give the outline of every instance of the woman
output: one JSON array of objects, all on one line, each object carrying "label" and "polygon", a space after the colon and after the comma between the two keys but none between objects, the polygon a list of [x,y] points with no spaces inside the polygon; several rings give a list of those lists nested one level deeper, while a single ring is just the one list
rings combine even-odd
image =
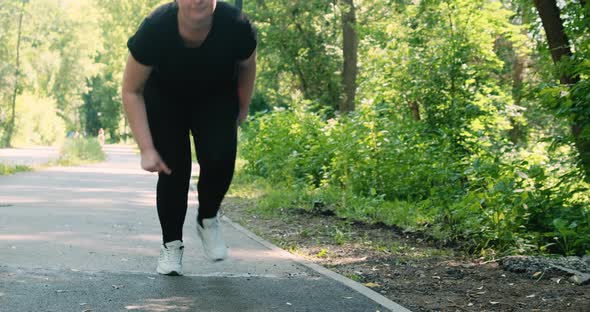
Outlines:
[{"label": "woman", "polygon": [[128,41],[129,55],[125,71],[122,92],[123,103],[134,136],[141,152],[141,167],[145,170],[159,173],[157,188],[157,210],[163,234],[163,241],[157,268],[157,273],[169,275],[182,275],[182,229],[186,214],[191,166],[190,131],[194,139],[200,171],[197,187],[199,202],[197,221],[197,231],[203,243],[205,254],[212,260],[223,260],[227,255],[227,250],[221,234],[217,213],[230,184],[234,171],[237,143],[237,125],[246,119],[255,79],[257,42],[255,30],[246,17],[233,7],[225,3],[214,0],[178,0],[159,7],[144,20],[137,31]]},{"label": "woman", "polygon": [[105,143],[105,138],[104,129],[102,128],[100,128],[98,132],[98,139],[101,146],[103,146]]}]

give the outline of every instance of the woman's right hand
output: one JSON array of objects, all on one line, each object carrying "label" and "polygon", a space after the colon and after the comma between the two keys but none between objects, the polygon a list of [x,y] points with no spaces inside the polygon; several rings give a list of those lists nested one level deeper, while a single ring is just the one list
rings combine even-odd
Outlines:
[{"label": "woman's right hand", "polygon": [[166,173],[164,174],[170,175],[171,171],[165,163],[161,158],[158,152],[154,149],[149,149],[141,152],[141,167],[145,170],[151,172]]}]

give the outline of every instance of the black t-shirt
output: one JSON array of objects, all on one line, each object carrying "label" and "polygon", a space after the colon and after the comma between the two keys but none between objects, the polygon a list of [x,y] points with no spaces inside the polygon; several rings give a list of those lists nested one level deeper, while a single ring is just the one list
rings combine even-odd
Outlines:
[{"label": "black t-shirt", "polygon": [[209,33],[204,41],[199,47],[193,48],[186,46],[178,31],[178,7],[176,3],[172,2],[159,7],[143,21],[136,33],[129,39],[127,45],[134,58],[140,63],[153,68],[145,88],[158,88],[168,96],[179,96],[183,99],[192,98],[199,93],[198,99],[205,95],[219,95],[223,94],[231,96],[237,95],[237,66],[239,62],[248,58],[255,50],[257,43],[256,31],[245,15],[240,12],[235,8],[224,2],[218,2],[213,15],[213,23]]}]

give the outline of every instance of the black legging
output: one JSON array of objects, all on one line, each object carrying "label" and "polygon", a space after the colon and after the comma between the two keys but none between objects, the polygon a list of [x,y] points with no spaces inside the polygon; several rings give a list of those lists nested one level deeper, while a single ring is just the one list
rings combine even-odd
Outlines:
[{"label": "black legging", "polygon": [[200,172],[197,186],[199,203],[199,219],[215,217],[222,201],[230,185],[234,172],[237,144],[237,126],[238,102],[236,96],[210,96],[206,99],[194,100],[177,100],[167,99],[162,102],[162,97],[147,89],[144,93],[150,129],[155,146],[163,160],[173,172],[169,175],[160,172],[157,185],[157,210],[163,234],[164,243],[182,239],[182,230],[187,210],[189,183],[191,172],[191,155],[189,129],[193,135]]}]

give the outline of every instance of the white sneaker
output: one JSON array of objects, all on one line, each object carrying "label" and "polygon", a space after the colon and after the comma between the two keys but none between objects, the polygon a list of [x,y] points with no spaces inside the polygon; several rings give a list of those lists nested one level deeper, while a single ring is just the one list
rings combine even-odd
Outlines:
[{"label": "white sneaker", "polygon": [[180,240],[177,240],[163,244],[162,243],[157,269],[157,273],[165,275],[178,276],[183,274],[182,269],[182,259],[184,246]]},{"label": "white sneaker", "polygon": [[202,227],[197,220],[197,233],[201,239],[206,256],[210,259],[214,261],[219,261],[224,260],[227,256],[227,247],[223,239],[220,226],[218,217],[211,218],[206,218],[202,220],[203,225]]}]

